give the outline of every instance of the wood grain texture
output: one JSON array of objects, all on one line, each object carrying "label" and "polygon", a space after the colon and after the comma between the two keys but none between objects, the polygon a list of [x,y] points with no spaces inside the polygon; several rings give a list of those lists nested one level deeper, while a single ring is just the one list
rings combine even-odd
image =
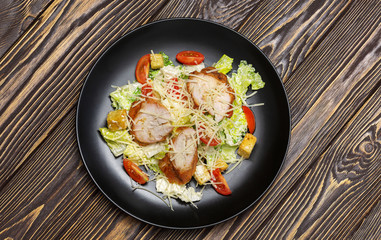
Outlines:
[{"label": "wood grain texture", "polygon": [[[379,60],[380,54],[378,53],[380,44],[379,40],[381,16],[379,9],[381,9],[381,1],[372,1],[372,4],[362,2],[351,5],[350,9],[340,22],[341,24],[335,28],[335,37],[328,37],[324,39],[312,56],[305,61],[295,74],[294,78],[301,80],[299,81],[292,81],[285,85],[289,97],[293,126],[299,123],[300,120],[316,102],[316,99],[328,88],[330,88],[331,78],[336,76],[346,78],[361,77],[362,71],[362,67],[357,67],[361,64],[365,68],[370,69]],[[351,81],[345,81],[342,86],[344,89]],[[333,56],[334,54],[335,58],[329,59],[324,59],[324,56]],[[314,65],[315,61],[323,62],[319,65]],[[368,58],[373,58],[370,62],[370,68],[368,62]],[[348,25],[350,22],[359,24],[354,24]],[[297,97],[294,93],[300,94]],[[312,64],[314,68],[311,69]]]},{"label": "wood grain texture", "polygon": [[32,24],[35,19],[49,4],[52,0],[27,0],[23,1],[1,0],[0,17],[0,58],[12,45],[28,28]]},{"label": "wood grain texture", "polygon": [[277,70],[284,82],[286,81],[304,60],[320,43],[329,32],[336,22],[346,11],[352,1],[337,0],[333,1],[329,0],[320,1],[312,0],[307,1],[277,1],[277,5],[272,1],[261,1],[256,8],[252,11],[238,31],[247,37],[260,47],[275,65]]},{"label": "wood grain texture", "polygon": [[[39,149],[45,149],[44,152],[48,152],[49,148],[45,146],[46,138],[51,135],[55,128],[60,128],[62,123],[55,119],[60,119],[66,115],[68,110],[72,108],[78,96],[80,84],[86,71],[99,52],[103,51],[112,40],[118,37],[118,33],[112,32],[113,26],[108,26],[112,20],[107,18],[113,14],[112,8],[116,6],[93,5],[93,12],[85,16],[70,16],[64,14],[74,8],[83,7],[80,3],[73,2],[66,6],[52,5],[46,12],[43,19],[39,20],[40,25],[36,26],[35,33],[24,37],[30,39],[25,45],[19,46],[19,57],[15,58],[11,54],[2,59],[4,69],[10,71],[3,75],[1,89],[5,93],[14,95],[2,95],[3,108],[9,116],[2,116],[2,128],[9,130],[1,137],[7,141],[1,146],[5,149],[9,146],[14,146],[3,153],[2,157],[14,159],[22,158],[18,161],[8,162],[2,162],[2,169],[8,168],[2,179],[12,176],[11,182],[3,181],[2,184],[6,186],[4,193],[4,203],[17,202],[15,198],[11,200],[6,191],[17,191],[13,189],[9,190],[8,187],[13,185],[13,180],[22,173],[22,168],[32,165],[31,156]],[[88,231],[83,224],[88,223],[85,219],[81,219],[81,212],[86,212],[84,206],[73,203],[89,195],[94,196],[94,184],[84,176],[83,167],[77,168],[69,164],[66,171],[76,174],[87,180],[80,183],[74,183],[82,189],[72,190],[79,192],[73,197],[68,193],[61,195],[70,190],[60,186],[59,188],[62,192],[59,196],[64,199],[52,199],[52,202],[61,201],[54,207],[74,216],[64,214],[44,212],[45,204],[26,204],[25,200],[14,206],[22,206],[27,205],[29,209],[22,211],[16,208],[11,208],[4,213],[6,229],[1,236],[19,236],[16,234],[25,234],[48,238],[62,236],[80,237],[74,234]],[[29,44],[42,53],[42,43],[35,43],[37,37],[51,39],[55,39],[58,35],[62,37],[54,43],[59,46],[61,42],[71,40],[57,53],[66,54],[62,57],[50,58],[51,55],[56,53],[55,46],[46,46],[49,56],[42,55],[40,63],[45,63],[45,66],[40,66],[35,62],[29,62],[24,65],[41,70],[54,66],[58,71],[64,72],[54,76],[54,72],[48,72],[40,76],[31,71],[21,74],[17,71],[23,71],[23,67],[17,70],[5,67],[24,57],[28,60],[29,56],[24,56],[23,46],[30,48]],[[115,212],[107,212],[110,207],[109,202],[103,197],[102,202],[98,199],[93,204],[102,215],[93,216],[108,227],[109,231],[101,236],[112,238],[121,234],[126,237],[140,236],[139,231],[132,235],[132,227],[127,231],[122,229],[123,224],[132,222],[135,226],[141,223],[118,211],[115,217]],[[93,15],[103,15],[99,17],[100,30],[107,32],[90,37],[87,41],[81,39],[91,34],[80,34],[82,30],[91,27],[86,25],[86,20]],[[29,215],[29,211],[34,212],[34,208],[39,210],[39,221],[45,218],[45,223],[30,222],[36,228],[30,229],[30,225],[23,231],[19,231],[17,223],[24,224],[23,216]],[[87,62],[86,66],[78,66],[84,72],[69,72],[69,66],[79,62]],[[54,186],[37,196],[42,202],[45,196],[58,186]],[[40,31],[49,24],[55,30],[55,34]],[[41,170],[32,177],[47,174],[47,169],[37,166]],[[40,155],[41,164],[49,159],[52,155]],[[34,180],[36,185],[49,185],[46,180]],[[22,140],[18,145],[15,139],[25,134],[27,140]],[[8,80],[16,75],[20,79],[17,83]],[[25,199],[33,196],[38,190],[33,189]],[[11,212],[21,212],[16,218],[11,217]],[[121,222],[110,224],[114,218],[119,219]],[[76,160],[80,161],[79,155],[70,155]],[[15,103],[12,107],[7,106],[6,101]],[[77,45],[84,45],[83,49],[76,46],[72,51],[70,48]],[[54,77],[58,79],[66,79],[61,83],[56,81]],[[50,165],[49,168],[62,168],[56,165]],[[125,27],[119,31],[127,32],[129,28]],[[97,230],[92,229],[91,234],[96,235]],[[107,34],[112,35],[113,39],[107,39]],[[68,228],[68,221],[74,227]],[[39,102],[40,107],[35,105],[35,101]],[[24,112],[17,113],[20,107]],[[128,11],[125,15],[135,13]],[[17,192],[22,195],[23,189]],[[70,206],[65,206],[66,203],[72,203]],[[62,22],[66,22],[66,26],[62,26]],[[56,138],[61,140],[64,135]],[[58,159],[63,162],[70,160]],[[119,29],[123,23],[118,23]],[[27,106],[35,107],[29,110]],[[58,174],[48,174],[56,177]],[[55,95],[56,90],[61,94]],[[61,147],[68,150],[66,145]],[[98,26],[91,26],[92,30]],[[99,45],[101,49],[93,47]],[[15,104],[20,100],[22,104]],[[12,122],[16,116],[16,123]],[[20,115],[23,119],[17,120]],[[100,40],[92,42],[95,38]],[[37,56],[31,56],[33,60]],[[14,107],[14,111],[8,111]],[[46,108],[47,104],[52,107]],[[123,8],[129,9],[127,5]],[[58,82],[60,86],[55,86]],[[14,97],[19,98],[14,101]],[[25,121],[25,125],[20,124]],[[3,207],[8,209],[8,205]],[[86,213],[85,217],[89,218]],[[66,69],[65,65],[69,65]]]},{"label": "wood grain texture", "polygon": [[[285,166],[273,186],[254,208],[229,221],[231,228],[223,228],[219,225],[214,227],[207,235],[212,239],[217,236],[224,236],[228,239],[233,237],[238,231],[243,239],[254,234],[264,222],[270,221],[276,205],[283,203],[283,198],[292,190],[292,186],[305,174],[314,162],[318,160],[320,156],[335,137],[341,130],[341,126],[347,122],[366,100],[368,96],[380,82],[380,43],[377,37],[379,33],[379,15],[375,10],[374,4],[364,5],[357,2],[332,29],[329,34],[304,61],[286,83],[287,93],[298,97],[297,104],[291,106],[292,113],[293,129],[290,147]],[[319,99],[314,99],[314,106],[308,106],[309,102],[304,100],[305,93],[309,89],[314,90]],[[365,17],[370,13],[374,14],[370,25],[365,29],[362,25],[359,29],[356,22]],[[303,122],[298,121],[296,111],[306,107],[308,115],[303,116]],[[330,86],[323,90],[314,86],[319,85],[320,81],[329,82]],[[353,38],[355,34],[357,39],[361,39],[362,47],[353,45]],[[322,69],[328,68],[338,72],[334,74],[323,74]],[[304,76],[325,76],[325,79],[318,78],[306,81]],[[348,60],[346,65],[342,63],[342,59],[337,57],[336,50],[338,55]],[[351,53],[357,53],[350,58],[340,51]],[[301,88],[288,86],[302,86]],[[353,28],[358,31],[353,32]]]},{"label": "wood grain texture", "polygon": [[[14,239],[56,239],[60,238],[75,239],[86,239],[105,234],[109,229],[110,225],[121,212],[98,190],[85,169],[79,154],[76,140],[75,127],[75,111],[73,107],[70,111],[36,151],[29,156],[28,160],[4,188],[0,191],[0,208],[1,222],[0,239],[10,237]],[[129,216],[127,221],[120,222],[131,233],[143,223]]]},{"label": "wood grain texture", "polygon": [[170,0],[160,12],[155,16],[154,20],[156,20],[171,17],[185,17],[198,18],[205,19],[220,23],[231,28],[236,29],[241,25],[243,21],[252,9],[256,7],[258,0],[249,0],[251,1],[243,0],[234,1],[230,0],[208,0],[184,1]]},{"label": "wood grain texture", "polygon": [[[260,239],[347,239],[351,237],[371,208],[375,206],[381,198],[381,97],[381,85],[356,115],[345,127],[336,139],[295,187],[280,209],[276,212],[270,221],[260,229],[255,238]],[[345,221],[348,217],[352,221]],[[276,233],[272,230],[277,227]]]},{"label": "wood grain texture", "polygon": [[6,54],[0,61],[0,110],[2,114],[0,118],[0,159],[8,159],[0,163],[0,170],[1,185],[5,184],[8,178],[12,175],[53,129],[60,119],[76,104],[83,81],[90,68],[101,53],[126,31],[145,23],[151,14],[161,7],[162,1],[151,1],[149,5],[144,1],[124,1],[120,2],[98,1],[67,1],[63,2],[57,0],[51,4],[38,21],[22,38],[18,45]]},{"label": "wood grain texture", "polygon": [[[265,218],[269,217],[270,222],[275,213],[273,211],[278,204],[284,204],[283,199],[294,188],[292,188],[309,169],[314,162],[318,160],[337,134],[341,131],[341,127],[352,118],[353,114],[361,107],[368,97],[380,83],[380,43],[377,37],[380,27],[376,25],[370,32],[360,31],[356,33],[361,35],[367,43],[357,52],[355,57],[335,75],[327,75],[325,81],[331,83],[308,110],[306,115],[293,127],[290,145],[285,164],[274,184],[253,209],[239,216],[235,224],[242,224],[239,231],[253,234],[261,228]],[[375,7],[371,4],[367,9],[360,2],[358,6],[351,9],[336,26],[325,40],[301,65],[286,83],[286,88],[289,94],[295,94],[302,98],[306,90],[317,84],[312,81],[306,83],[303,76],[297,72],[308,69],[308,74],[319,75],[322,69],[327,67],[326,63],[334,64],[333,62],[341,63],[333,53],[327,56],[326,52],[337,48],[337,44],[345,47],[348,53],[353,46],[351,38],[345,36],[342,29],[345,24],[347,31],[352,31],[354,27],[349,22],[354,24],[353,17],[363,18]],[[297,81],[307,89],[291,88],[287,85]],[[296,107],[303,107],[308,102],[300,101],[298,105],[290,105]],[[294,122],[295,114],[291,114]],[[314,62],[308,58],[315,59]],[[316,92],[321,90],[315,88]]]},{"label": "wood grain texture", "polygon": [[375,206],[369,214],[365,219],[358,230],[355,233],[351,239],[355,240],[372,239],[376,239],[380,238],[381,226],[381,201],[379,201],[376,207]]},{"label": "wood grain texture", "polygon": [[[241,1],[193,1],[187,5],[182,1],[102,1],[54,0],[33,25],[0,60],[0,217],[0,238],[27,239],[90,239],[234,239],[292,237],[350,237],[357,228],[354,238],[366,237],[381,238],[379,211],[380,191],[380,118],[381,52],[379,3],[375,1],[356,1],[348,3],[341,1],[299,1],[271,4],[267,1],[250,1],[247,6]],[[204,18],[219,22],[238,30],[260,44],[277,66],[281,67],[291,104],[293,127],[290,149],[284,168],[271,188],[256,205],[237,217],[213,227],[191,230],[177,230],[163,229],[145,224],[122,212],[100,193],[87,173],[79,154],[75,134],[75,106],[82,83],[89,69],[101,52],[117,38],[131,29],[153,20],[172,16]],[[294,38],[288,28],[294,29]]]}]

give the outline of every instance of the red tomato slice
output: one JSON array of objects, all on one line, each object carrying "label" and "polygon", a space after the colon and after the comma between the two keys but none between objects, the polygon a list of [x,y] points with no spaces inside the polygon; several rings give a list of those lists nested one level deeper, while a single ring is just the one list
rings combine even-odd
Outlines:
[{"label": "red tomato slice", "polygon": [[[204,136],[200,136],[200,140],[205,144],[208,146],[216,146],[220,144],[221,142],[220,140],[215,137],[211,140],[209,139],[212,139],[208,136],[202,135]],[[200,126],[199,129],[202,133],[202,129],[206,129],[204,127]]]},{"label": "red tomato slice", "polygon": [[219,168],[218,168],[211,171],[211,180],[213,184],[212,184],[213,186],[217,192],[223,195],[229,195],[232,193],[224,177],[224,175],[223,177]]},{"label": "red tomato slice", "polygon": [[227,118],[231,118],[233,114],[233,109],[230,109],[226,114],[228,115],[226,116]]},{"label": "red tomato slice", "polygon": [[172,81],[174,82],[170,83],[169,84],[169,88],[167,90],[168,94],[170,94],[178,99],[187,100],[187,96],[185,94],[181,93],[180,88],[181,86],[179,82],[178,78],[173,78]]},{"label": "red tomato slice", "polygon": [[173,88],[172,89],[168,88],[167,92],[170,94],[180,95],[179,91],[180,87],[179,89],[178,79],[176,78],[171,79],[174,81],[171,83],[169,83],[169,86]]},{"label": "red tomato slice", "polygon": [[203,62],[205,58],[204,55],[196,51],[181,51],[183,52],[179,52],[176,56],[176,59],[181,63],[187,65],[197,65]]},{"label": "red tomato slice", "polygon": [[210,142],[210,138],[206,136],[202,136],[204,137],[200,137],[200,140],[205,144],[209,146],[216,146],[220,144],[221,142],[221,141],[215,138],[213,138]]},{"label": "red tomato slice", "polygon": [[142,86],[141,93],[142,97],[146,97],[152,95],[152,86],[146,85],[148,84],[146,84]]},{"label": "red tomato slice", "polygon": [[148,175],[141,170],[137,165],[130,160],[126,159],[124,159],[123,162],[124,167],[129,176],[135,181],[140,184],[145,184],[149,179]]},{"label": "red tomato slice", "polygon": [[150,54],[146,54],[140,58],[136,66],[135,73],[136,78],[139,83],[143,84],[147,81],[148,73],[149,75],[150,63]]},{"label": "red tomato slice", "polygon": [[242,108],[244,112],[247,122],[248,128],[250,133],[253,134],[255,130],[256,125],[255,120],[254,114],[253,113],[250,108],[249,108],[246,106],[242,106]]}]

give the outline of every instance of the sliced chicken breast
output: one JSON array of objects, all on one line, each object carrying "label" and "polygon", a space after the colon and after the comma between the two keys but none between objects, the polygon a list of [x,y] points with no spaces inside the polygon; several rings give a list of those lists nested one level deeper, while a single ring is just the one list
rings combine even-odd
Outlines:
[{"label": "sliced chicken breast", "polygon": [[187,90],[191,95],[193,99],[195,108],[204,109],[212,115],[214,115],[217,122],[221,121],[225,117],[231,117],[232,113],[232,104],[235,98],[234,91],[231,87],[229,83],[225,74],[220,73],[213,67],[208,67],[203,69],[199,72],[195,71],[190,74],[189,80],[187,83]]},{"label": "sliced chicken breast", "polygon": [[151,99],[146,100],[141,102],[135,106],[133,105],[129,112],[129,116],[131,120],[131,129],[130,133],[134,136],[134,140],[142,145],[146,145],[164,141],[168,135],[172,132],[173,128],[170,123],[171,117],[169,112],[164,105],[162,105],[159,101]]},{"label": "sliced chicken breast", "polygon": [[197,149],[196,132],[193,128],[185,127],[177,129],[178,135],[172,139],[172,143],[170,152],[166,154],[164,158],[159,161],[159,167],[167,177],[169,182],[172,183],[180,184],[180,185],[188,183],[191,179],[196,169],[196,166],[198,159]]}]

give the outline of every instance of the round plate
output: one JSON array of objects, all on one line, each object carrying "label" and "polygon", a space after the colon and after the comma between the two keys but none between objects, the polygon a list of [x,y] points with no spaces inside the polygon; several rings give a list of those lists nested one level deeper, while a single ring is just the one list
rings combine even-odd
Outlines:
[{"label": "round plate", "polygon": [[[192,19],[167,19],[142,26],[130,32],[115,43],[101,56],[92,69],[85,82],[78,103],[76,121],[78,144],[83,161],[89,173],[99,188],[114,204],[127,213],[142,221],[161,227],[183,229],[205,227],[219,223],[237,215],[254,204],[268,188],[276,176],[283,162],[288,146],[290,131],[290,121],[288,101],[282,82],[272,64],[262,52],[250,41],[236,32],[224,26],[204,20]],[[265,87],[247,101],[251,103],[264,103],[264,105],[253,108],[256,119],[256,128],[255,135],[258,140],[249,160],[244,160],[240,166],[225,176],[232,191],[230,196],[219,195],[210,185],[203,190],[203,199],[195,203],[197,207],[177,200],[172,200],[173,211],[158,198],[149,192],[142,190],[133,190],[129,177],[123,169],[122,157],[115,158],[110,151],[100,135],[98,129],[105,126],[107,113],[112,110],[109,94],[113,91],[112,85],[122,86],[135,80],[134,72],[136,64],[140,57],[152,51],[156,52],[164,51],[176,64],[175,55],[182,50],[195,50],[204,54],[206,67],[212,65],[224,54],[234,58],[233,69],[237,69],[240,60],[245,60],[253,65],[262,77],[265,83]],[[150,182],[143,187],[155,192],[155,182]],[[194,186],[196,181],[192,180],[190,185]]]}]

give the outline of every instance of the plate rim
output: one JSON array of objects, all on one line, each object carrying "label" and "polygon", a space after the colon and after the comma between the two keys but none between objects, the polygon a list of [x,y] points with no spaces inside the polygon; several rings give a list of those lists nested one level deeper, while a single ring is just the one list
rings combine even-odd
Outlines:
[{"label": "plate rim", "polygon": [[[268,57],[260,48],[249,39],[247,37],[233,29],[222,24],[208,19],[181,17],[178,18],[167,18],[154,21],[144,24],[129,31],[116,39],[98,56],[96,61],[92,64],[82,85],[80,93],[77,101],[75,121],[76,135],[77,144],[81,158],[87,172],[97,187],[105,197],[117,207],[125,213],[144,223],[154,226],[169,229],[181,230],[205,228],[207,227],[214,226],[227,221],[243,213],[253,206],[264,196],[273,185],[284,165],[289,149],[291,137],[292,123],[289,100],[283,81],[271,60]],[[83,154],[79,137],[79,109],[84,90],[89,81],[91,73],[92,73],[99,62],[113,47],[133,33],[156,24],[168,22],[172,22],[173,21],[191,21],[205,23],[218,26],[234,34],[238,35],[247,41],[252,47],[256,48],[267,61],[276,75],[282,89],[286,101],[283,104],[287,105],[288,125],[288,130],[287,143],[285,147],[283,157],[278,169],[272,180],[261,194],[251,203],[235,214],[219,221],[208,224],[186,227],[182,227],[170,226],[151,222],[138,216],[123,208],[118,204],[109,196],[104,191],[99,185],[90,170],[87,164]]]}]

